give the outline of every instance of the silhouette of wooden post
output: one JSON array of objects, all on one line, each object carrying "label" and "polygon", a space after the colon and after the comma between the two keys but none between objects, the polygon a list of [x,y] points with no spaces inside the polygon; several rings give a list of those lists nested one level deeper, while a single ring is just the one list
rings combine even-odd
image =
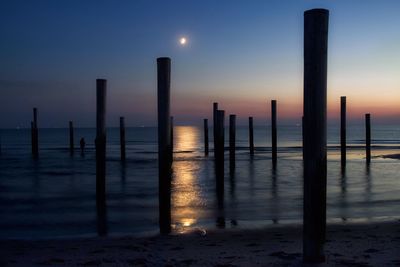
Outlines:
[{"label": "silhouette of wooden post", "polygon": [[97,97],[96,104],[96,138],[95,142],[96,150],[96,201],[98,220],[98,231],[99,235],[105,235],[107,232],[105,220],[106,208],[106,185],[105,183],[106,169],[106,103],[107,79],[97,79],[96,82]]},{"label": "silhouette of wooden post", "polygon": [[171,115],[170,120],[171,133],[170,140],[171,138],[170,143],[170,148],[171,146],[170,153],[170,158],[171,164],[172,166],[173,159],[173,155],[174,141],[173,143],[174,139],[174,117],[172,116]]},{"label": "silhouette of wooden post", "polygon": [[38,129],[37,112],[37,108],[33,108],[33,121],[31,124],[31,135],[32,139],[31,143],[32,147],[32,153],[34,157],[38,157],[39,151],[38,153],[39,148],[38,143]]},{"label": "silhouette of wooden post", "polygon": [[314,9],[304,12],[304,127],[304,184],[303,227],[303,260],[306,262],[325,262],[324,248],[326,229],[326,187],[327,165],[327,150],[326,146],[327,138],[327,58],[328,24],[329,11],[324,9]]},{"label": "silhouette of wooden post", "polygon": [[233,114],[229,116],[229,151],[230,167],[233,168],[235,167],[235,163],[236,137],[236,115],[233,115]]},{"label": "silhouette of wooden post", "polygon": [[[224,135],[225,137],[224,130],[224,119],[225,111],[223,110],[219,110],[217,111],[216,130],[216,141],[217,145],[216,150],[216,165],[217,173],[222,173],[223,174],[224,164]],[[217,180],[224,182],[223,181],[223,175],[217,175]]]},{"label": "silhouette of wooden post", "polygon": [[224,151],[225,133],[224,129],[225,111],[221,110],[218,110],[216,116],[216,142],[217,146],[215,152],[216,152],[215,157],[215,166],[216,182],[217,204],[218,208],[217,225],[219,227],[224,227],[225,221],[223,213],[224,203]]},{"label": "silhouette of wooden post", "polygon": [[304,116],[302,116],[302,157],[304,163]]},{"label": "silhouette of wooden post", "polygon": [[124,117],[120,117],[120,153],[121,161],[125,161],[126,157],[126,149],[125,132],[125,122]]},{"label": "silhouette of wooden post", "polygon": [[218,104],[219,103],[215,102],[213,104],[213,139],[214,145],[213,143],[214,149],[214,156],[215,158],[217,143],[216,137],[217,133],[217,118]]},{"label": "silhouette of wooden post", "polygon": [[345,167],[346,163],[346,96],[341,96],[340,99],[341,118],[340,123],[340,133],[341,151],[341,163],[342,167]]},{"label": "silhouette of wooden post", "polygon": [[253,126],[253,117],[249,117],[249,143],[250,155],[254,155],[254,143]]},{"label": "silhouette of wooden post", "polygon": [[164,57],[161,58],[157,58],[157,86],[158,108],[158,153],[159,175],[159,221],[160,233],[167,234],[171,232],[171,163],[172,165],[171,156],[171,129],[170,106],[170,78],[171,62],[170,58]]},{"label": "silhouette of wooden post", "polygon": [[370,114],[365,114],[365,118],[366,132],[366,160],[367,164],[370,164],[371,158],[371,131],[370,118]]},{"label": "silhouette of wooden post", "polygon": [[209,145],[208,128],[208,119],[204,119],[204,150],[205,156],[208,156],[209,152]]},{"label": "silhouette of wooden post", "polygon": [[70,154],[72,155],[74,152],[74,136],[73,121],[69,121],[69,146]]},{"label": "silhouette of wooden post", "polygon": [[276,168],[277,160],[277,110],[276,112],[277,106],[277,101],[275,100],[271,100],[271,127],[272,147],[272,158],[273,168]]}]

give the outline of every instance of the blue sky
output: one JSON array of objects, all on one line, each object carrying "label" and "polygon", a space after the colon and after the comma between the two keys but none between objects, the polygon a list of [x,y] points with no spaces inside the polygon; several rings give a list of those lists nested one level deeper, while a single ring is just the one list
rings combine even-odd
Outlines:
[{"label": "blue sky", "polygon": [[[124,115],[128,126],[155,125],[156,115],[156,58],[160,56],[172,57],[172,112],[178,124],[200,124],[203,117],[211,117],[212,101],[218,101],[228,114],[235,113],[243,123],[250,116],[254,116],[257,124],[269,119],[269,100],[277,99],[279,120],[289,123],[299,121],[302,111],[302,72],[303,12],[309,8],[321,7],[330,9],[328,87],[329,119],[336,120],[340,95],[347,95],[350,120],[362,120],[362,114],[370,112],[381,121],[399,121],[400,81],[398,77],[400,62],[400,1],[166,1],[17,1],[1,1],[0,16],[0,102],[1,121],[0,127],[29,127],[32,107],[38,106],[41,124],[45,127],[64,127],[70,119],[78,126],[94,126],[95,98],[95,78],[108,78],[108,126],[117,125],[119,116]],[[184,48],[177,42],[182,35],[188,37],[188,43]]]}]

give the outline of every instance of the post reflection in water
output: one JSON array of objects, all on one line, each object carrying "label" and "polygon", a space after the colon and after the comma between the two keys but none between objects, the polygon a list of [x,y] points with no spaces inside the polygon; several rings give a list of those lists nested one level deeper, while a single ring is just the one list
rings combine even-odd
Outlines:
[{"label": "post reflection in water", "polygon": [[221,167],[217,167],[216,165],[215,169],[215,173],[216,177],[215,176],[216,184],[216,188],[217,208],[217,213],[216,226],[219,228],[225,228],[225,222],[224,201],[224,170],[223,166]]},{"label": "post reflection in water", "polygon": [[367,199],[365,200],[369,202],[371,199],[370,200],[372,188],[371,180],[370,169],[370,164],[367,164],[365,168],[366,185],[365,188],[366,194],[365,194]]},{"label": "post reflection in water", "polygon": [[201,216],[199,207],[205,205],[204,199],[201,195],[200,184],[200,177],[199,173],[201,168],[201,161],[195,159],[196,148],[197,148],[200,142],[200,135],[199,131],[196,127],[184,126],[174,128],[174,148],[175,152],[173,165],[172,192],[172,203],[171,207],[172,225],[177,232],[184,232],[190,230],[198,222],[198,218]]},{"label": "post reflection in water", "polygon": [[270,204],[272,208],[271,215],[272,213],[272,220],[273,224],[277,224],[280,222],[278,221],[279,215],[279,199],[278,194],[277,175],[277,171],[276,166],[273,166],[271,170],[271,178],[272,183],[271,188],[271,202]]},{"label": "post reflection in water", "polygon": [[347,178],[345,169],[341,169],[340,180],[340,186],[341,190],[340,199],[340,206],[342,209],[343,210],[342,221],[345,222],[347,221],[347,182],[346,180]]},{"label": "post reflection in water", "polygon": [[107,236],[108,231],[107,220],[107,208],[105,200],[103,201],[97,201],[96,206],[97,214],[97,230],[98,236]]},{"label": "post reflection in water", "polygon": [[236,190],[236,183],[235,178],[236,172],[235,174],[235,169],[230,168],[229,174],[230,188],[230,207],[232,215],[231,221],[230,221],[232,226],[237,226],[238,224],[236,219],[235,219],[237,216],[237,209]]},{"label": "post reflection in water", "polygon": [[230,188],[230,195],[232,200],[235,200],[236,199],[235,194],[236,187],[235,174],[235,170],[234,168],[230,168],[229,174]]},{"label": "post reflection in water", "polygon": [[372,187],[370,171],[370,164],[366,164],[365,171],[366,182],[365,187],[365,203],[367,203],[367,205],[365,205],[366,211],[366,217],[367,219],[371,219],[372,217],[372,215],[369,208],[369,202],[370,204],[372,200],[371,197],[372,191]]}]

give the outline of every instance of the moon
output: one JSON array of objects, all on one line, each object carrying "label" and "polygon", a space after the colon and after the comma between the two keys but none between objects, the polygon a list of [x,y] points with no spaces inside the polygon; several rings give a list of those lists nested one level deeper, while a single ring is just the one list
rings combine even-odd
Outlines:
[{"label": "moon", "polygon": [[179,43],[181,46],[185,46],[187,43],[187,38],[186,37],[182,37],[179,39]]}]

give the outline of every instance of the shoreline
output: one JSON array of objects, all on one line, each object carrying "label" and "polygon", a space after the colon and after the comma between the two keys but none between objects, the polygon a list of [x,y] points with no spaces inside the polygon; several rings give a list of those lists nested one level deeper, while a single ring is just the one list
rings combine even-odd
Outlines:
[{"label": "shoreline", "polygon": [[[33,240],[0,240],[0,266],[11,266],[298,266],[301,261],[302,243],[302,225],[273,225],[268,227],[253,229],[235,229],[211,230],[206,233],[200,230],[196,230],[183,234],[173,234],[165,236],[157,235],[146,237],[121,236],[84,238]],[[341,223],[327,224],[327,241],[326,246],[327,266],[400,266],[400,219],[390,221],[369,223]]]},{"label": "shoreline", "polygon": [[[215,222],[211,223],[211,222],[199,225],[186,226],[178,225],[172,225],[172,231],[170,235],[178,235],[189,234],[196,231],[203,232],[236,231],[245,231],[264,230],[278,228],[294,228],[302,226],[302,220],[298,219],[288,219],[284,220],[279,220],[279,222],[275,222],[272,220],[250,220],[237,220],[234,226],[231,224],[222,228],[215,225]],[[327,218],[327,225],[331,226],[338,225],[364,225],[379,224],[392,223],[396,221],[400,221],[400,216],[380,216],[382,217],[360,218]],[[8,237],[0,237],[0,242],[9,241],[45,241],[89,239],[99,238],[98,234],[94,232],[90,232],[90,233],[66,235],[47,236],[39,238],[37,237],[27,237],[23,238],[14,236]],[[139,232],[110,232],[105,236],[108,238],[120,238],[124,237],[137,238],[150,238],[159,234],[158,227],[153,229]]]}]

